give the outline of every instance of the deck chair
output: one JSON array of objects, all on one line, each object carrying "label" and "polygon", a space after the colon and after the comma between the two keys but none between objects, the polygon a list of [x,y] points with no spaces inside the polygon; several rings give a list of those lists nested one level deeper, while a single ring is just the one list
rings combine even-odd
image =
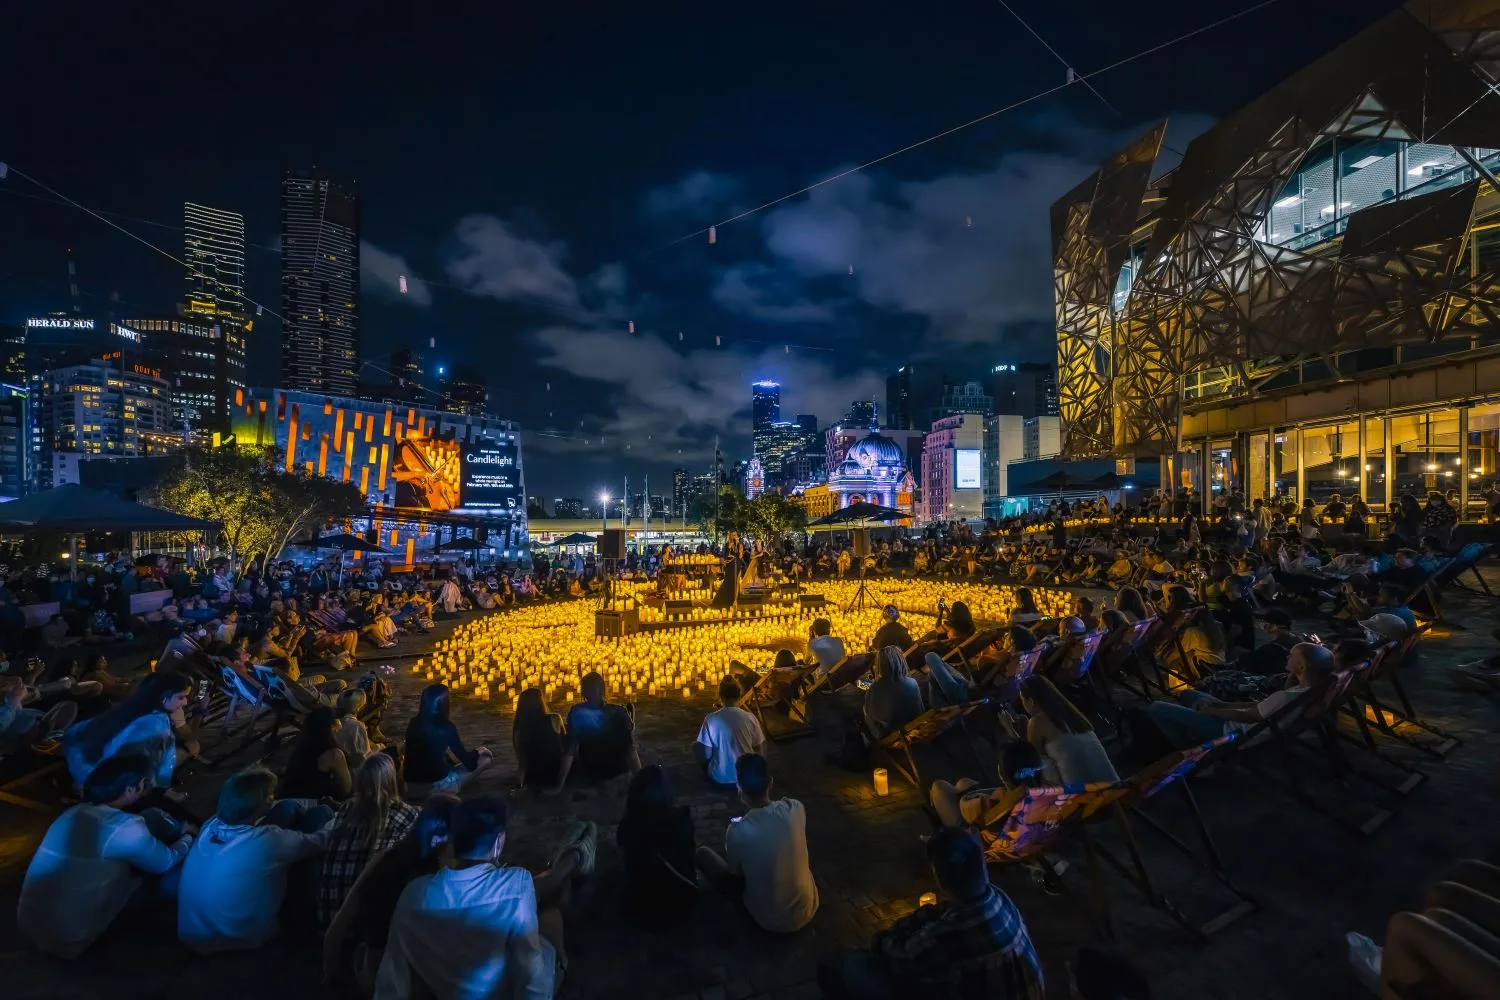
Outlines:
[{"label": "deck chair", "polygon": [[1034,672],[1037,665],[1050,647],[1050,643],[1040,643],[1031,650],[1013,655],[1016,665],[1014,676],[1006,677],[1001,672],[1011,663],[1011,659],[998,661],[978,682],[980,690],[992,690],[991,701],[999,707],[1005,707],[1014,702],[1019,693],[1022,682]]},{"label": "deck chair", "polygon": [[[1458,555],[1458,559],[1463,559],[1467,551],[1475,546],[1480,544],[1481,549],[1468,564],[1459,566],[1450,579],[1449,583],[1453,586],[1471,593],[1484,595],[1492,598],[1500,596],[1493,592],[1477,569],[1477,562],[1488,555],[1493,546],[1476,543],[1470,543],[1462,548]],[[1462,581],[1463,573],[1470,573],[1477,584],[1477,588]]]},{"label": "deck chair", "polygon": [[[1229,733],[1214,740],[1170,754],[1123,781],[1130,791],[1112,804],[1113,812],[1131,859],[1128,866],[1101,844],[1094,845],[1100,856],[1123,877],[1145,895],[1148,901],[1197,937],[1205,939],[1236,920],[1259,909],[1258,903],[1227,876],[1216,844],[1205,823],[1187,779],[1199,765],[1233,746],[1239,734]],[[1230,892],[1235,900],[1228,908],[1203,922],[1192,920],[1160,891],[1146,864],[1135,836],[1133,821],[1138,821],[1183,855],[1195,868],[1210,875]],[[1201,847],[1201,854],[1144,809],[1147,802],[1171,786],[1181,791]]]},{"label": "deck chair", "polygon": [[[983,818],[978,831],[987,864],[1035,863],[1041,865],[1060,887],[1073,894],[1062,876],[1062,870],[1049,855],[1061,847],[1066,840],[1082,831],[1084,820],[1108,808],[1130,791],[1124,783],[1095,783],[1084,785],[1050,786],[1028,789],[1019,802],[1007,811],[1000,805]],[[1091,838],[1083,837],[1095,909],[1084,906],[1086,915],[1102,938],[1113,939],[1113,931],[1109,905]]]},{"label": "deck chair", "polygon": [[[1441,623],[1456,629],[1465,629],[1465,626],[1444,617],[1441,601],[1441,593],[1447,586],[1456,582],[1459,576],[1472,570],[1478,578],[1476,563],[1492,548],[1487,543],[1476,543],[1465,544],[1457,554],[1432,573],[1408,595],[1404,603],[1430,622]],[[1422,605],[1418,598],[1424,598],[1430,614],[1417,611]]]},{"label": "deck chair", "polygon": [[[264,686],[247,680],[239,675],[229,664],[221,661],[216,663],[218,674],[218,690],[226,702],[223,712],[219,717],[220,744],[230,743],[230,747],[217,755],[209,755],[206,747],[201,759],[210,770],[234,757],[268,733],[256,731],[260,720],[270,706],[269,694]],[[251,716],[242,731],[243,739],[233,740],[235,719],[242,707],[248,707]]]},{"label": "deck chair", "polygon": [[958,667],[973,680],[972,662],[981,653],[995,643],[1003,639],[1008,630],[1008,625],[989,629],[979,630],[963,641],[955,645],[942,655],[943,660],[951,666]]},{"label": "deck chair", "polygon": [[[1416,647],[1427,627],[1423,625],[1401,640],[1396,651],[1373,665],[1369,679],[1357,692],[1364,716],[1383,735],[1439,759],[1444,758],[1464,742],[1460,738],[1422,719],[1416,710],[1400,678],[1400,667]],[[1377,692],[1376,683],[1385,681],[1394,696],[1396,704],[1390,704]]]},{"label": "deck chair", "polygon": [[1340,690],[1348,681],[1337,675],[1324,680],[1242,734],[1237,751],[1220,757],[1224,762],[1255,774],[1284,791],[1301,804],[1360,836],[1369,837],[1394,816],[1392,809],[1372,805],[1372,814],[1361,821],[1352,819],[1327,796],[1311,793],[1304,780],[1308,746],[1321,751],[1316,759],[1326,759],[1336,717],[1335,704]]},{"label": "deck chair", "polygon": [[[1334,765],[1345,772],[1402,796],[1409,795],[1426,780],[1427,774],[1386,752],[1375,737],[1375,725],[1365,703],[1364,695],[1373,677],[1386,670],[1388,661],[1401,655],[1401,642],[1389,642],[1378,648],[1371,660],[1350,670],[1348,680],[1332,707],[1336,714],[1333,731],[1338,741],[1330,748]],[[1402,776],[1396,783],[1356,767],[1342,755],[1342,745],[1351,746]]]},{"label": "deck chair", "polygon": [[908,723],[888,733],[877,742],[876,748],[887,756],[898,772],[920,791],[925,791],[926,787],[913,753],[914,748],[934,741],[956,727],[961,730],[979,774],[992,773],[992,765],[987,765],[980,755],[967,728],[966,720],[989,705],[988,699],[982,698],[959,706],[943,706],[930,709]]}]

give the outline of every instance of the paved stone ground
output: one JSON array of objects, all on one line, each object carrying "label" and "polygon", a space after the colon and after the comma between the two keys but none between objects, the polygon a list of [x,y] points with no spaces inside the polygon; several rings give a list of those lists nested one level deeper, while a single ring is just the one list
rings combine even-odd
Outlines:
[{"label": "paved stone ground", "polygon": [[[1496,703],[1447,689],[1438,668],[1495,651],[1500,602],[1460,594],[1448,601],[1449,614],[1470,628],[1435,634],[1406,680],[1425,716],[1464,738],[1464,745],[1442,761],[1409,750],[1400,756],[1431,775],[1384,829],[1366,841],[1240,773],[1222,772],[1194,781],[1195,793],[1234,878],[1261,906],[1202,945],[1143,899],[1128,883],[1106,871],[1119,947],[1140,962],[1163,999],[1362,996],[1345,967],[1343,933],[1353,928],[1379,939],[1391,911],[1418,902],[1422,888],[1462,857],[1488,856],[1499,847],[1500,809],[1496,801]],[[932,887],[917,837],[926,829],[917,794],[891,771],[891,795],[875,797],[868,774],[850,775],[823,761],[846,704],[831,698],[814,707],[823,736],[774,744],[770,753],[779,791],[807,805],[811,855],[823,904],[812,926],[797,935],[776,939],[749,927],[730,904],[705,892],[692,924],[673,935],[655,935],[624,925],[617,913],[619,863],[612,836],[623,807],[623,784],[550,799],[515,798],[509,852],[514,863],[540,867],[563,826],[574,817],[594,820],[601,828],[599,874],[577,891],[568,918],[568,948],[574,960],[561,995],[579,1000],[614,997],[787,1000],[819,996],[814,979],[817,960],[857,944],[914,906],[919,895]],[[0,952],[7,998],[318,996],[316,948],[281,941],[256,954],[196,959],[177,946],[171,926],[129,926],[70,967],[27,952],[14,927],[16,884],[49,816],[0,804]],[[691,742],[709,700],[646,700],[638,711],[642,757],[672,769],[680,796],[691,803],[700,841],[717,846],[739,803],[706,785],[692,761]],[[1023,870],[1000,870],[995,879],[1021,906],[1043,957],[1052,998],[1067,996],[1066,960],[1093,935],[1075,899],[1044,895]],[[1164,892],[1199,920],[1222,910],[1234,900],[1143,829],[1141,847]],[[508,749],[509,718],[487,704],[455,699],[455,717],[467,740],[495,748],[501,763],[476,784],[476,791],[504,792],[514,772]],[[421,684],[403,674],[387,732],[401,733]],[[1324,782],[1318,800],[1362,820],[1350,791]],[[1177,796],[1166,796],[1151,811],[1170,827],[1185,830],[1186,813]],[[196,805],[209,812],[217,778],[206,774],[189,783]],[[966,770],[938,754],[922,762],[933,776],[957,777]],[[1086,864],[1080,854],[1066,880],[1086,899]],[[1112,823],[1094,830],[1099,842],[1120,846]],[[1485,572],[1500,593],[1500,571]]]}]

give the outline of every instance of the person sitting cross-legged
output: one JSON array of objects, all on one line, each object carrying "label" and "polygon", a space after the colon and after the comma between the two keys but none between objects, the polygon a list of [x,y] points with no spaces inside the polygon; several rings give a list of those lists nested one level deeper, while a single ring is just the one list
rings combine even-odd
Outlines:
[{"label": "person sitting cross-legged", "polygon": [[724,857],[706,846],[697,848],[696,863],[715,887],[728,896],[741,901],[752,919],[763,929],[781,934],[799,930],[813,919],[819,904],[818,890],[809,867],[806,833],[806,810],[800,801],[788,798],[771,800],[772,780],[766,758],[757,752],[740,756],[736,764],[738,792],[748,811],[742,817],[733,817],[726,832]]},{"label": "person sitting cross-legged", "polygon": [[600,783],[626,773],[634,774],[641,769],[641,761],[634,743],[634,706],[607,703],[605,681],[598,672],[590,672],[581,679],[580,688],[584,701],[571,707],[566,720],[567,745],[559,768],[559,778],[554,791],[559,791],[570,777],[589,783]]},{"label": "person sitting cross-legged", "polygon": [[145,754],[121,754],[106,759],[90,771],[83,787],[84,802],[63,812],[50,826],[26,872],[17,911],[18,929],[42,952],[62,958],[76,958],[98,939],[118,916],[139,900],[170,899],[175,893],[176,877],[193,841],[193,828],[183,828],[153,809],[140,816],[129,812],[150,787],[156,763]]},{"label": "person sitting cross-legged", "polygon": [[477,773],[488,767],[494,761],[491,752],[483,746],[470,750],[464,747],[449,712],[449,689],[444,684],[430,684],[422,690],[417,714],[409,721],[404,749],[406,799],[418,803],[433,791],[457,792]]},{"label": "person sitting cross-legged", "polygon": [[449,839],[453,857],[448,867],[413,880],[405,888],[396,907],[376,983],[375,1000],[436,997],[446,1000],[510,997],[544,1000],[553,996],[559,976],[566,967],[561,906],[574,873],[586,874],[592,868],[596,834],[590,824],[575,824],[576,832],[567,838],[551,869],[540,875],[499,863],[506,841],[507,808],[503,797],[480,797],[460,803],[453,811]]},{"label": "person sitting cross-legged", "polygon": [[717,785],[731,787],[736,783],[735,765],[739,757],[746,753],[764,754],[765,735],[759,722],[753,714],[739,707],[742,691],[734,676],[727,676],[719,684],[721,707],[706,716],[696,740],[696,748],[707,777]]},{"label": "person sitting cross-legged", "polygon": [[694,825],[689,807],[676,801],[668,772],[660,765],[648,765],[633,777],[628,790],[625,812],[617,828],[616,841],[621,853],[625,877],[621,908],[631,923],[656,928],[682,923],[693,911],[699,892],[694,873]]},{"label": "person sitting cross-legged", "polygon": [[943,828],[928,841],[927,853],[939,890],[940,902],[923,906],[877,935],[868,950],[852,953],[836,963],[825,963],[818,972],[824,996],[837,1000],[893,1000],[898,997],[942,997],[948,1000],[1042,1000],[1045,991],[1042,967],[1020,911],[1006,894],[989,882],[982,848],[972,836],[959,829]]},{"label": "person sitting cross-legged", "polygon": [[[219,792],[217,815],[206,823],[183,864],[179,889],[178,936],[191,950],[201,954],[258,948],[276,936],[280,928],[278,916],[287,893],[292,866],[325,850],[333,812],[324,805],[303,811],[296,799],[275,800],[276,774],[263,768],[251,768],[229,777]],[[314,828],[310,833],[288,827],[294,825]]]}]

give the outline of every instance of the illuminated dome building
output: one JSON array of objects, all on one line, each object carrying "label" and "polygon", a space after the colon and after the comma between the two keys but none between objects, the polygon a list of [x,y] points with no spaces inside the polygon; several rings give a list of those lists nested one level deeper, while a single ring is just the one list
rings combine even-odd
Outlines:
[{"label": "illuminated dome building", "polygon": [[863,437],[850,446],[844,458],[829,475],[828,488],[836,496],[839,509],[861,501],[892,507],[909,506],[913,485],[901,447],[894,440],[877,432]]}]

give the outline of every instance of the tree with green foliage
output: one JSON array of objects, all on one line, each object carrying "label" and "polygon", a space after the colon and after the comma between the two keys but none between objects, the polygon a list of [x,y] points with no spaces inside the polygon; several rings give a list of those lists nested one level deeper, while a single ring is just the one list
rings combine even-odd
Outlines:
[{"label": "tree with green foliage", "polygon": [[803,531],[806,526],[806,512],[800,506],[778,492],[768,491],[745,504],[745,531],[750,537],[758,539],[768,547],[776,545],[792,534]]},{"label": "tree with green foliage", "polygon": [[356,485],[321,476],[291,472],[278,467],[270,450],[245,447],[191,451],[185,464],[153,485],[144,500],[157,506],[190,516],[222,522],[222,543],[244,565],[256,557],[271,561],[280,557],[287,544],[300,535],[315,534],[327,520],[338,520],[366,513],[366,501]]}]

